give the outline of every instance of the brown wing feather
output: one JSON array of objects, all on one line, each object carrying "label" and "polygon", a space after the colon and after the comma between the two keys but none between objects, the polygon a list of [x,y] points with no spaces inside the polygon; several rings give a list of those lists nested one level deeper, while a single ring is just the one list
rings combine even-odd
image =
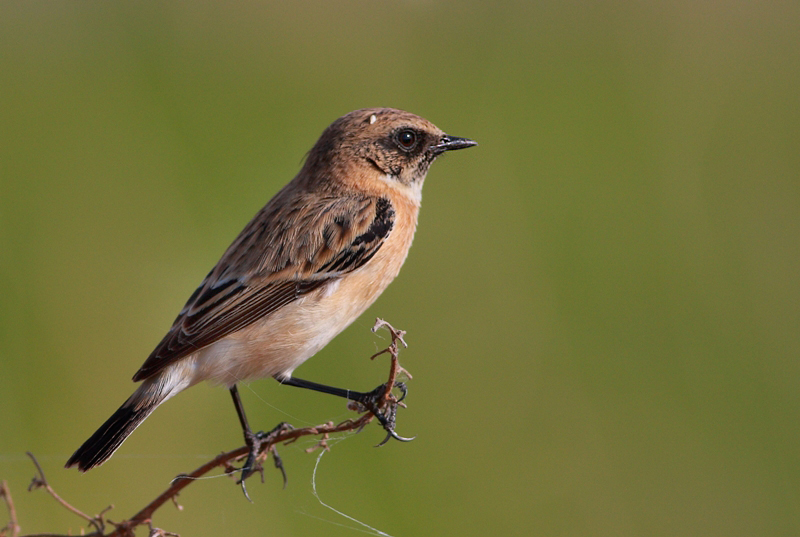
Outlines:
[{"label": "brown wing feather", "polygon": [[394,210],[387,199],[370,197],[313,199],[295,195],[295,203],[288,205],[281,200],[283,190],[248,224],[188,301],[174,322],[172,327],[132,379],[138,381],[151,377],[168,365],[276,311],[287,304],[360,267],[375,254],[389,235],[394,224]]}]

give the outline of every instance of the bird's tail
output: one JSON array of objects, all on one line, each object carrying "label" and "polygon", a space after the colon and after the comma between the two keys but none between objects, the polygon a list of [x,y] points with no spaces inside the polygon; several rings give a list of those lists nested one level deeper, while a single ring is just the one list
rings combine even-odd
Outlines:
[{"label": "bird's tail", "polygon": [[76,465],[80,471],[84,472],[102,464],[120,447],[125,440],[158,406],[180,390],[175,390],[166,385],[164,377],[155,377],[145,381],[136,391],[69,459],[66,464],[66,469]]}]

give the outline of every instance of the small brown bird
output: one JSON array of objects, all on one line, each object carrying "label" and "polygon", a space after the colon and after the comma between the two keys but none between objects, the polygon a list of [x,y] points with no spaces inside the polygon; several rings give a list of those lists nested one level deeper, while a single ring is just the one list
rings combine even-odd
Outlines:
[{"label": "small brown bird", "polygon": [[125,440],[162,402],[203,380],[229,387],[251,454],[242,470],[245,478],[252,470],[260,438],[249,429],[236,385],[240,381],[271,376],[283,384],[316,390],[370,405],[383,393],[381,388],[364,393],[335,388],[291,377],[294,370],[328,343],[366,310],[397,275],[408,253],[416,229],[422,186],[431,163],[444,152],[478,145],[473,140],[449,136],[423,118],[397,109],[378,108],[353,111],[333,122],[321,135],[297,176],[260,210],[235,240],[187,302],[171,328],[132,379],[143,383],[125,402],[69,459],[66,466],[86,471],[105,462]]}]

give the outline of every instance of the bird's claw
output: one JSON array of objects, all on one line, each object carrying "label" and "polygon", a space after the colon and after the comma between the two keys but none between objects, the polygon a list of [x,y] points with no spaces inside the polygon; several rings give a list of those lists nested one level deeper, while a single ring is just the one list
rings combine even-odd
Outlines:
[{"label": "bird's claw", "polygon": [[[416,437],[407,438],[399,435],[395,432],[396,416],[398,406],[406,406],[401,404],[407,395],[408,389],[404,382],[395,382],[394,387],[398,389],[401,393],[399,398],[391,396],[385,401],[386,385],[379,386],[374,390],[366,395],[359,403],[367,410],[372,413],[387,432],[387,437],[374,447],[380,447],[384,445],[392,438],[403,442],[407,442],[415,439]],[[386,412],[382,411],[381,406],[386,406]]]},{"label": "bird's claw", "polygon": [[415,439],[417,437],[402,437],[395,432],[396,416],[397,409],[399,405],[399,400],[389,404],[387,415],[377,412],[373,412],[373,413],[387,432],[387,436],[378,444],[374,447],[380,447],[384,445],[392,438],[404,442],[409,442]]},{"label": "bird's claw", "polygon": [[[246,488],[245,481],[255,473],[260,472],[262,483],[264,482],[263,467],[258,460],[261,447],[264,443],[270,443],[273,438],[284,431],[292,429],[290,424],[282,422],[270,431],[266,433],[262,431],[255,433],[248,431],[245,434],[246,443],[250,450],[244,464],[241,469],[241,475],[237,484],[241,485],[244,494],[248,501],[252,502]],[[288,481],[287,477],[282,461],[276,450],[273,449],[273,455],[275,467],[281,471],[285,488]]]}]

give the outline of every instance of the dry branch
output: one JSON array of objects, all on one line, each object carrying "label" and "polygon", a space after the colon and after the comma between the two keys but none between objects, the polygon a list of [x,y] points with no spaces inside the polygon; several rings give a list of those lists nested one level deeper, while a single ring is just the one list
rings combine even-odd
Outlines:
[{"label": "dry branch", "polygon": [[0,537],[17,537],[21,529],[17,521],[16,512],[10,490],[6,481],[4,479],[0,484],[0,498],[2,498],[6,504],[9,515],[9,522],[7,525],[0,529]]},{"label": "dry branch", "polygon": [[[28,490],[43,488],[62,506],[86,521],[93,530],[87,537],[134,537],[134,529],[143,525],[149,526],[151,536],[177,535],[152,526],[151,519],[156,510],[169,501],[175,502],[179,493],[197,479],[218,467],[224,468],[227,475],[241,471],[232,464],[243,459],[249,454],[250,447],[243,446],[234,450],[223,453],[188,474],[181,474],[174,479],[166,490],[131,517],[118,523],[111,522],[105,515],[113,506],[108,507],[95,516],[87,515],[64,500],[50,486],[42,469],[35,457],[29,453],[38,473],[33,479]],[[262,443],[257,460],[261,463],[272,453],[275,466],[283,472],[282,462],[277,453],[276,446],[280,444],[289,444],[305,436],[320,436],[319,443],[308,451],[321,447],[327,449],[326,439],[333,433],[361,430],[377,416],[356,404],[350,403],[349,407],[362,413],[360,417],[335,424],[331,422],[311,427],[296,429],[286,424],[279,425]],[[397,406],[406,406],[392,392],[399,374],[412,378],[398,363],[399,343],[407,347],[403,337],[406,332],[394,329],[388,322],[377,319],[372,332],[385,328],[390,332],[392,342],[387,348],[373,355],[371,359],[384,354],[389,354],[391,358],[390,372],[383,398],[377,406],[389,428],[393,427]],[[4,480],[0,486],[0,498],[4,499],[8,509],[10,520],[9,524],[0,529],[0,537],[69,537],[65,535],[45,534],[19,536],[20,529],[9,489]],[[392,437],[403,439],[390,431],[382,445]],[[108,525],[115,527],[110,533],[105,533]]]}]

